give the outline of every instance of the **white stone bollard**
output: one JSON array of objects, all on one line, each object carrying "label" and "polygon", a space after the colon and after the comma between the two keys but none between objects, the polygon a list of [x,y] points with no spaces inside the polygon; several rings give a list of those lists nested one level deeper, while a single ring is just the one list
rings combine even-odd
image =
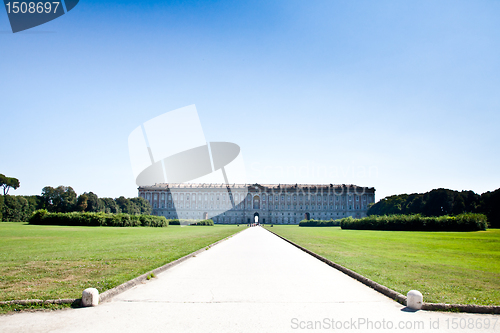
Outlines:
[{"label": "white stone bollard", "polygon": [[423,301],[423,297],[421,293],[417,290],[410,290],[407,295],[407,306],[412,309],[416,310],[420,310],[422,307]]},{"label": "white stone bollard", "polygon": [[97,306],[99,303],[99,293],[97,289],[95,288],[86,288],[82,293],[82,306],[87,307],[93,306]]}]

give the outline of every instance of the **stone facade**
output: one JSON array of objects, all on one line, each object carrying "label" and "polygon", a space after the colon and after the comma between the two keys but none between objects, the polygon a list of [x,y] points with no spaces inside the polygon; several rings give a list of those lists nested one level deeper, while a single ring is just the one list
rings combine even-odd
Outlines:
[{"label": "stone facade", "polygon": [[375,202],[375,189],[371,187],[361,187],[353,185],[312,184],[281,184],[277,185],[245,184],[191,184],[187,183],[177,184],[170,183],[139,187],[139,196],[148,200],[153,208],[153,215],[164,216],[168,219],[213,219],[214,223],[225,224],[246,224],[254,222],[256,216],[259,223],[274,224],[297,224],[304,219],[326,220],[343,218],[349,216],[357,218],[366,216],[368,205]]}]

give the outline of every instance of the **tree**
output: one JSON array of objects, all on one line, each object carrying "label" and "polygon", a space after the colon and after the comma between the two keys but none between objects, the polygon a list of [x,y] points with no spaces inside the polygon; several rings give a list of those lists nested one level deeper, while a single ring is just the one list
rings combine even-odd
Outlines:
[{"label": "tree", "polygon": [[101,199],[104,205],[104,211],[107,213],[112,213],[116,214],[117,213],[121,213],[121,209],[120,208],[117,204],[114,199],[110,198],[103,198]]},{"label": "tree", "polygon": [[90,193],[85,193],[88,197],[88,205],[86,209],[87,212],[103,212],[105,209],[104,204],[101,199],[99,199],[97,195],[92,192],[88,192]]},{"label": "tree", "polygon": [[140,214],[140,208],[130,199],[128,199],[122,196],[118,197],[120,198],[115,199],[116,203],[119,207],[122,213],[130,214],[132,215],[136,215]]},{"label": "tree", "polygon": [[23,221],[27,221],[33,211],[30,206],[28,201],[25,197],[21,196],[14,196],[6,195],[2,198],[4,198],[4,203],[2,211],[4,221],[16,222]]},{"label": "tree", "polygon": [[138,197],[134,198],[128,199],[135,204],[135,205],[139,210],[139,214],[143,214],[150,215],[152,212],[152,208],[148,200],[145,199],[141,197]]},{"label": "tree", "polygon": [[458,194],[455,198],[454,202],[453,203],[452,213],[455,215],[461,214],[462,213],[466,211],[466,207],[464,198],[462,194]]},{"label": "tree", "polygon": [[486,192],[481,195],[481,202],[480,211],[487,215],[488,221],[493,228],[500,228],[500,188],[492,192]]},{"label": "tree", "polygon": [[423,196],[422,194],[411,194],[408,199],[407,210],[406,214],[417,214],[422,213],[424,205]]},{"label": "tree", "polygon": [[44,206],[48,211],[53,212],[69,212],[73,211],[76,207],[77,196],[75,192],[72,187],[67,186],[59,186],[55,189],[49,186],[47,186],[42,189],[42,195]]},{"label": "tree", "polygon": [[3,188],[4,195],[7,195],[10,189],[10,188],[14,188],[14,190],[15,190],[20,187],[20,183],[18,179],[16,178],[6,177],[5,175],[1,174],[0,175],[0,186],[4,187]]},{"label": "tree", "polygon": [[478,207],[481,200],[480,196],[472,191],[464,191],[460,192],[441,188],[424,193],[404,194],[390,196],[382,199],[369,208],[368,215],[411,214],[421,214],[425,216],[439,216],[449,214],[457,215],[463,213],[470,212],[474,213],[479,212]]},{"label": "tree", "polygon": [[88,205],[88,197],[85,193],[78,196],[77,203],[77,211],[82,212],[84,212],[86,209]]},{"label": "tree", "polygon": [[447,189],[439,188],[440,189],[435,189],[425,194],[425,199],[426,203],[424,207],[424,214],[427,216],[440,216],[449,214],[452,212],[453,196],[453,191]]}]

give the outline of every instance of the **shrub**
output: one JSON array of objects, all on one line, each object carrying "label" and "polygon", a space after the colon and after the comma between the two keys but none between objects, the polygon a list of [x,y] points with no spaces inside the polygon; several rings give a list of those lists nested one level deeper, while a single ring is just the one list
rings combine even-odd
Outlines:
[{"label": "shrub", "polygon": [[205,220],[187,219],[170,219],[172,220],[168,220],[168,224],[171,225],[199,225],[212,226],[214,225],[213,220],[209,219]]},{"label": "shrub", "polygon": [[340,226],[340,220],[332,220],[334,219],[328,220],[316,220],[312,219],[310,220],[304,220],[300,221],[299,226],[302,227],[325,227],[336,226]]},{"label": "shrub", "polygon": [[48,213],[45,209],[34,211],[29,220],[29,224],[46,225],[56,225],[79,226],[104,226],[127,227],[145,226],[156,227],[164,227],[168,226],[167,220],[162,216],[140,215],[131,215],[122,213],[118,214],[105,213],[101,212],[96,213],[92,212]]},{"label": "shrub", "polygon": [[214,225],[213,220],[209,219],[205,220],[201,220],[191,224],[191,225],[206,226],[212,226]]},{"label": "shrub", "polygon": [[30,224],[41,224],[41,222],[45,215],[49,213],[48,212],[46,209],[41,209],[36,211],[35,211],[32,215],[30,219]]},{"label": "shrub", "polygon": [[359,219],[347,218],[341,220],[341,225],[342,229],[373,230],[408,231],[471,231],[486,230],[487,226],[487,220],[486,216],[482,214],[466,213],[453,216],[425,217],[418,214],[414,215],[385,215],[379,216],[373,215]]}]

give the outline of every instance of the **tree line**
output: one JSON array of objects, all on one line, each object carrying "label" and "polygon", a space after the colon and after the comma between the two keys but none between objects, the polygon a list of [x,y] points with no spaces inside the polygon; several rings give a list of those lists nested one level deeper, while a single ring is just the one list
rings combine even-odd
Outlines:
[{"label": "tree line", "polygon": [[368,210],[368,215],[418,214],[425,216],[434,216],[457,215],[465,213],[480,213],[486,215],[491,227],[497,228],[500,227],[500,188],[492,192],[486,192],[480,195],[472,191],[457,191],[440,188],[424,193],[420,193],[393,195],[385,198],[372,205]]},{"label": "tree line", "polygon": [[83,212],[100,212],[117,214],[122,213],[133,215],[152,214],[152,208],[148,201],[143,198],[126,198],[122,196],[118,198],[100,198],[92,192],[88,192],[78,195],[71,186],[59,186],[55,188],[47,186],[42,189],[41,195],[23,196],[18,196],[6,195],[0,196],[0,221],[28,221],[32,213],[39,209],[45,209],[49,212],[54,213]]}]

